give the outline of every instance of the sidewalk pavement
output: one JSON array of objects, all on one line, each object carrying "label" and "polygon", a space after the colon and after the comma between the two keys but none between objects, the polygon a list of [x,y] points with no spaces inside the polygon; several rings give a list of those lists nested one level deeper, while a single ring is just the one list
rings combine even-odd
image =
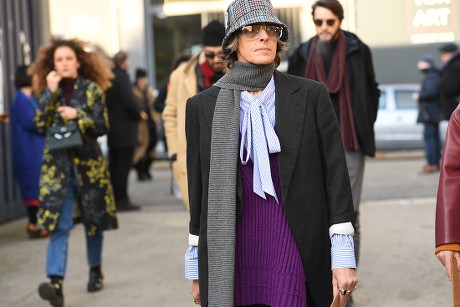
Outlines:
[{"label": "sidewalk pavement", "polygon": [[[390,159],[382,158],[368,161],[366,165],[365,182],[361,212],[362,244],[360,266],[357,274],[360,279],[354,298],[356,307],[417,307],[447,306],[451,304],[451,286],[441,266],[433,255],[435,194],[437,174],[417,179],[407,172],[416,173],[423,162],[420,158],[398,159],[394,157]],[[84,306],[101,307],[133,306],[180,307],[195,306],[190,294],[190,282],[183,278],[183,256],[188,244],[188,214],[179,200],[170,195],[170,171],[166,162],[158,162],[154,169],[154,180],[150,182],[137,182],[133,173],[130,178],[130,193],[133,202],[142,206],[141,212],[119,212],[120,229],[105,233],[103,270],[105,278],[105,289],[92,295],[86,292],[88,273],[86,262],[84,235],[82,225],[77,225],[72,233],[69,244],[69,255],[66,280],[64,284],[65,306],[70,307]],[[47,240],[28,240],[25,230],[26,219],[23,218],[0,225],[0,306],[10,307],[48,306],[47,302],[41,300],[37,293],[38,284],[46,280],[44,268]],[[409,189],[395,189],[416,179],[420,181],[420,189],[416,181],[414,192]],[[386,191],[386,198],[379,194]],[[411,194],[421,196],[412,198]]]}]

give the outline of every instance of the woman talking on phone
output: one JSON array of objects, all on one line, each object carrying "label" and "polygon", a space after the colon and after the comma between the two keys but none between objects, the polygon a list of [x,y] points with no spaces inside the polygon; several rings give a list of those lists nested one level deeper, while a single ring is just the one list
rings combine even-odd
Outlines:
[{"label": "woman talking on phone", "polygon": [[47,252],[46,273],[50,281],[39,284],[39,295],[53,306],[64,306],[63,285],[66,270],[68,238],[74,223],[74,202],[78,205],[79,217],[85,226],[87,255],[89,270],[88,292],[100,291],[103,286],[103,277],[101,269],[103,237],[102,230],[117,229],[116,208],[106,162],[97,143],[97,137],[107,133],[108,121],[104,100],[104,90],[110,86],[111,71],[103,58],[96,53],[86,51],[86,44],[76,39],[55,39],[48,45],[41,48],[36,62],[31,65],[30,72],[33,76],[33,90],[38,97],[39,105],[35,118],[37,129],[44,131],[55,125],[75,123],[81,136],[83,144],[78,148],[50,150],[48,142],[45,146],[40,182],[39,208],[37,215],[38,219],[37,224],[39,229],[50,231],[50,239]]}]

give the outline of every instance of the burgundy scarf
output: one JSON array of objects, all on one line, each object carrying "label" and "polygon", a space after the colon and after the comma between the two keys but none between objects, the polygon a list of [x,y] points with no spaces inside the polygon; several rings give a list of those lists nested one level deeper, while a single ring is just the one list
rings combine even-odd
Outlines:
[{"label": "burgundy scarf", "polygon": [[65,98],[66,105],[69,106],[71,105],[71,98],[74,90],[74,86],[76,82],[76,79],[70,78],[63,78],[60,82],[60,87],[61,85],[62,92]]},{"label": "burgundy scarf", "polygon": [[200,65],[200,69],[202,73],[205,84],[206,89],[212,86],[212,78],[214,77],[215,73],[210,64],[206,61]]},{"label": "burgundy scarf", "polygon": [[325,83],[330,94],[339,93],[340,123],[341,132],[344,145],[347,150],[359,150],[359,144],[356,132],[350,97],[350,85],[346,65],[346,39],[342,30],[340,33],[332,59],[331,67],[328,76],[326,73],[323,60],[318,45],[318,36],[314,37],[312,43],[307,61],[307,65],[304,77]]}]

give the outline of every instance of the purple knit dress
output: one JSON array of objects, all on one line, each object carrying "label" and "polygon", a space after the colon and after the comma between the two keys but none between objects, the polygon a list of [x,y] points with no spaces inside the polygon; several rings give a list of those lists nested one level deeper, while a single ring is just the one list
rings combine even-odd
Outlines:
[{"label": "purple knit dress", "polygon": [[277,154],[270,154],[270,163],[273,182],[280,204],[269,194],[265,200],[253,192],[253,165],[251,161],[244,165],[240,164],[242,178],[244,199],[242,212],[237,229],[236,238],[235,277],[235,306],[241,306],[255,304],[262,304],[274,307],[306,307],[306,292],[305,279],[302,261],[291,229],[288,223],[281,198],[280,179],[279,180]]}]

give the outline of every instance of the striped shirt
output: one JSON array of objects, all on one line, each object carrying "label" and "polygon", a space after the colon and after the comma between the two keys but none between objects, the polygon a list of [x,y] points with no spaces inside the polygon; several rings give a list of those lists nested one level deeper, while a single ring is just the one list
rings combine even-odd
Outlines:
[{"label": "striped shirt", "polygon": [[[254,164],[254,177],[253,188],[254,192],[265,199],[265,193],[273,196],[278,202],[271,176],[269,161],[269,153],[280,152],[280,143],[274,129],[275,125],[275,85],[273,76],[269,83],[259,96],[255,96],[246,91],[241,92],[240,111],[240,132],[242,136],[240,147],[240,157],[241,163],[245,164],[250,158]],[[334,224],[330,229],[331,243],[331,269],[342,268],[356,268],[353,237],[353,228],[350,223]],[[194,239],[189,241],[190,246],[185,254],[185,278],[192,280],[198,280],[198,243],[195,236],[190,235]],[[244,157],[244,148],[247,148],[247,155]]]}]

